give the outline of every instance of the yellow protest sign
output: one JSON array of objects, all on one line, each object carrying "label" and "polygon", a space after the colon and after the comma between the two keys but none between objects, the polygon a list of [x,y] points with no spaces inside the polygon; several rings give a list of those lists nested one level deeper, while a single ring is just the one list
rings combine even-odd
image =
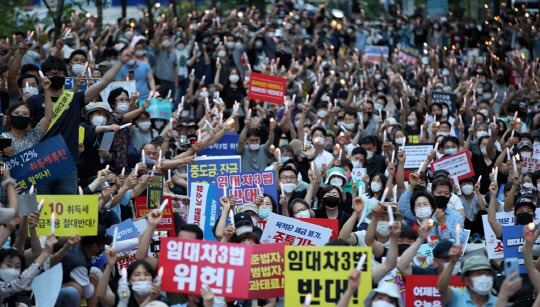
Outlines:
[{"label": "yellow protest sign", "polygon": [[311,304],[319,306],[335,306],[347,288],[349,275],[356,266],[363,253],[367,253],[366,260],[362,268],[361,281],[358,289],[350,300],[349,306],[364,306],[363,302],[372,288],[372,252],[371,247],[333,246],[285,246],[285,306],[300,306],[309,292],[312,296]]},{"label": "yellow protest sign", "polygon": [[78,139],[79,141],[77,142],[82,143],[84,142],[85,131],[85,128],[81,126],[79,126],[79,132],[78,137],[79,135]]},{"label": "yellow protest sign", "polygon": [[55,217],[55,236],[72,236],[76,234],[83,236],[93,236],[97,235],[98,219],[98,195],[38,195],[37,200],[45,199],[41,212],[39,222],[36,228],[38,235],[45,236],[51,233],[51,216],[54,211]]}]

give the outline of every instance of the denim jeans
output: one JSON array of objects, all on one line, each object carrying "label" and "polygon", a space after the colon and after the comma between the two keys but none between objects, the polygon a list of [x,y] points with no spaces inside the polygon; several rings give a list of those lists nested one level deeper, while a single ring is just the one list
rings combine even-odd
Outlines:
[{"label": "denim jeans", "polygon": [[58,178],[46,183],[38,185],[37,188],[38,194],[43,195],[73,195],[77,194],[78,182],[77,171],[68,174],[62,177]]},{"label": "denim jeans", "polygon": [[56,307],[76,307],[80,306],[80,303],[81,299],[78,290],[73,287],[65,287],[60,290],[55,306]]}]

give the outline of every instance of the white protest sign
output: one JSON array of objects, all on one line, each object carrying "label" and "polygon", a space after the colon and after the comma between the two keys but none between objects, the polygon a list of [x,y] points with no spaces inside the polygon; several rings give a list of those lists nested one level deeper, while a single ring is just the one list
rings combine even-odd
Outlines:
[{"label": "white protest sign", "polygon": [[406,155],[406,159],[404,167],[406,169],[412,169],[417,170],[427,159],[428,154],[433,150],[434,146],[433,144],[428,144],[414,145],[405,145],[404,149]]},{"label": "white protest sign", "polygon": [[[108,151],[110,151],[114,137],[115,133],[114,131],[107,131],[109,132],[104,132],[102,138],[99,148]],[[105,162],[105,158],[104,157],[100,157],[101,164]]]},{"label": "white protest sign", "polygon": [[471,160],[469,151],[464,151],[435,161],[431,163],[431,168],[433,172],[441,169],[445,170],[449,172],[451,178],[457,176],[459,180],[469,177],[474,176],[474,171]]},{"label": "white protest sign", "polygon": [[540,144],[534,144],[533,147],[533,155],[531,156],[536,157],[540,157]]},{"label": "white protest sign", "polygon": [[205,213],[209,184],[205,183],[200,183],[196,182],[191,185],[190,198],[191,202],[189,207],[187,223],[191,224],[195,224],[203,229],[205,224],[206,218],[206,211]]},{"label": "white protest sign", "polygon": [[136,82],[135,80],[131,80],[129,81],[114,81],[109,84],[106,88],[101,91],[101,96],[104,102],[107,102],[108,100],[109,93],[113,90],[120,87],[126,90],[129,94],[131,97],[131,93],[136,92]]},{"label": "white protest sign", "polygon": [[362,180],[363,177],[366,176],[367,172],[367,169],[365,168],[353,168],[352,171],[352,177],[356,180]]},{"label": "white protest sign", "polygon": [[[523,157],[522,158],[522,167],[521,174],[525,174],[529,172],[535,172],[539,170],[540,170],[540,159],[535,159],[534,157],[536,156],[532,156],[527,158]],[[540,157],[539,155],[535,157]]]},{"label": "white protest sign", "polygon": [[[488,221],[488,215],[486,214],[482,216],[482,218],[485,236],[485,241],[489,259],[495,259],[504,257],[504,250],[502,241],[498,240],[490,225]],[[500,222],[502,226],[511,225],[515,225],[514,211],[508,212],[496,212],[496,220]],[[536,211],[536,212],[534,221],[536,225],[540,220],[540,207]],[[540,243],[540,237],[537,241],[537,243]]]},{"label": "white protest sign", "polygon": [[271,213],[267,221],[265,229],[261,237],[261,243],[284,243],[297,246],[322,246],[328,242],[332,233],[331,229],[305,222],[300,221],[289,217],[285,217],[274,213]]},{"label": "white protest sign", "polygon": [[35,277],[31,284],[31,288],[35,296],[36,306],[45,307],[53,307],[55,304],[61,288],[63,275],[63,269],[61,264],[58,264],[46,271]]}]

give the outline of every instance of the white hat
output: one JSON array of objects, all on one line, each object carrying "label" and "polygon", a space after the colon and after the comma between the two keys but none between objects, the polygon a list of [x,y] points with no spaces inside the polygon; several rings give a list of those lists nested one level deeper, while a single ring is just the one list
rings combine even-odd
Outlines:
[{"label": "white hat", "polygon": [[395,298],[397,299],[398,307],[404,307],[404,305],[400,291],[396,284],[381,281],[376,289],[373,289],[368,295],[364,301],[364,303],[365,307],[371,307],[374,296],[379,293],[386,295],[390,297]]}]

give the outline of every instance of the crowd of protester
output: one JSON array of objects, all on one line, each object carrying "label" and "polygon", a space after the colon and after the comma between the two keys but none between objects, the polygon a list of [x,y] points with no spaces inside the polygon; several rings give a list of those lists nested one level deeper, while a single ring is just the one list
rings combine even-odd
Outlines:
[{"label": "crowd of protester", "polygon": [[[0,300],[4,306],[34,306],[30,284],[35,276],[61,262],[64,274],[56,306],[179,306],[253,306],[251,301],[228,302],[204,288],[199,296],[162,292],[156,279],[158,260],[147,253],[162,212],[154,209],[147,217],[147,227],[137,240],[138,252],[127,270],[127,285],[115,265],[124,255],[113,249],[106,229],[134,216],[134,198],[145,194],[156,173],[171,173],[164,186],[164,195],[171,196],[174,208],[189,208],[186,166],[195,162],[197,153],[220,140],[227,131],[240,134],[237,152],[241,157],[241,172],[276,171],[278,199],[266,194],[257,198],[254,204],[241,204],[233,224],[226,221],[235,197],[219,199],[223,212],[213,231],[218,241],[258,245],[262,231],[256,225],[272,213],[301,218],[338,219],[340,236],[333,244],[373,247],[373,289],[364,306],[405,306],[397,286],[380,280],[395,267],[403,275],[438,275],[438,289],[444,306],[540,306],[540,266],[533,259],[540,256],[532,246],[540,232],[524,229],[523,253],[527,274],[506,276],[502,259],[490,259],[483,253],[462,257],[463,244],[484,244],[485,234],[482,218],[485,214],[497,238],[502,238],[503,227],[496,217],[497,212],[513,212],[516,225],[527,225],[535,220],[540,188],[540,171],[525,172],[524,159],[540,162],[540,65],[535,48],[540,40],[540,15],[503,5],[499,14],[488,11],[486,18],[406,16],[397,13],[372,21],[355,8],[350,18],[335,15],[323,6],[314,11],[296,9],[292,3],[279,3],[263,14],[259,8],[195,11],[175,19],[168,10],[151,25],[143,14],[95,29],[93,17],[75,14],[65,22],[59,38],[53,29],[37,29],[33,34],[17,32],[0,40],[1,103],[3,116],[2,138],[12,141],[0,154],[5,159],[61,134],[78,170],[36,187],[38,194],[78,194],[79,185],[85,195],[99,195],[99,224],[97,236],[39,237],[36,232],[40,211],[21,218],[16,196],[21,190],[7,168],[2,171],[2,207],[0,211]],[[285,105],[256,101],[247,96],[252,72],[286,78]],[[461,152],[468,152],[475,175],[456,181],[446,169],[432,171],[430,163]],[[418,169],[405,169],[406,157],[404,145],[425,143],[435,145]],[[151,117],[147,111],[152,97],[172,100],[174,116],[168,121]],[[203,240],[203,230],[174,213],[177,238]],[[429,242],[433,247],[433,266],[420,268],[413,261],[421,244]],[[136,93],[117,87],[104,102],[100,94],[113,80],[136,80]],[[345,306],[360,282],[360,272],[354,269],[338,306]],[[375,62],[366,60],[366,46],[388,46],[389,54]],[[401,46],[411,46],[420,51],[416,66],[398,57]],[[454,104],[433,102],[433,92],[454,93],[457,98]],[[116,132],[110,151],[99,147],[105,131]],[[105,253],[108,262],[101,268],[90,268],[91,259]],[[460,275],[466,289],[448,288],[451,275]],[[283,303],[283,297],[259,300],[265,307]],[[72,90],[64,90],[66,77],[77,78]],[[365,176],[358,178],[352,170],[365,167]],[[462,236],[462,229],[472,231],[468,243]],[[84,128],[84,142],[79,142],[79,128]]]}]

